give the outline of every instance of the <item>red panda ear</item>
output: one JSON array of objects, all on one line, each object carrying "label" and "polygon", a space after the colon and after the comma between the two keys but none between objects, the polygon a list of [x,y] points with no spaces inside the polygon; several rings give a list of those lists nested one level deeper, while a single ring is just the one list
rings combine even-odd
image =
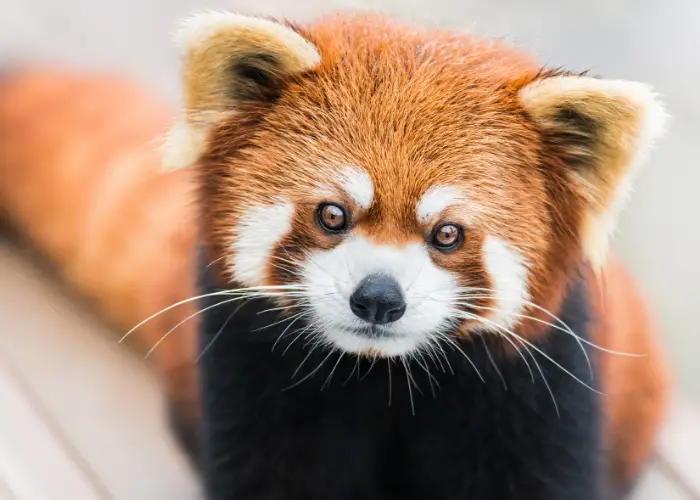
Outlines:
[{"label": "red panda ear", "polygon": [[182,51],[182,113],[173,126],[165,141],[163,159],[163,168],[176,169],[196,163],[206,144],[208,130],[231,113],[243,102],[274,100],[279,95],[284,78],[312,69],[320,63],[320,56],[314,45],[288,26],[266,19],[222,12],[204,12],[184,20],[175,38]]},{"label": "red panda ear", "polygon": [[666,116],[664,108],[650,87],[637,82],[603,80],[581,76],[551,76],[534,81],[520,90],[520,100],[526,111],[541,129],[547,146],[563,159],[570,168],[570,173],[578,191],[586,201],[586,211],[580,233],[584,254],[595,267],[601,266],[606,256],[609,238],[614,230],[619,212],[631,190],[631,184],[640,166],[644,163],[653,144],[663,131]]}]

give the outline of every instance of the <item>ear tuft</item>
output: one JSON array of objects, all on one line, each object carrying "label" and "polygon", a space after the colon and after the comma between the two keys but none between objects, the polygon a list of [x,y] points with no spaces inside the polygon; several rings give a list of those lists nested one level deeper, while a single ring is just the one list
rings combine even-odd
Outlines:
[{"label": "ear tuft", "polygon": [[181,118],[174,125],[165,142],[163,157],[163,168],[174,169],[184,167],[197,161],[206,146],[209,130],[224,119],[231,116],[244,102],[274,102],[281,94],[286,80],[291,76],[311,70],[320,64],[321,58],[315,46],[291,27],[271,20],[224,12],[213,11],[196,14],[184,20],[174,38],[182,53],[182,94],[183,108]]},{"label": "ear tuft", "polygon": [[203,130],[190,125],[187,120],[182,118],[176,120],[166,136],[162,149],[162,160],[161,165],[163,170],[175,170],[192,165],[198,161],[200,155],[204,148],[205,144]]},{"label": "ear tuft", "polygon": [[610,237],[614,230],[619,213],[631,190],[632,183],[640,168],[645,162],[656,140],[662,135],[667,117],[662,103],[650,87],[636,82],[604,80],[583,76],[551,76],[535,80],[520,90],[520,100],[526,111],[541,129],[546,145],[568,165],[578,191],[586,201],[586,212],[580,234],[584,253],[595,267],[604,264]]},{"label": "ear tuft", "polygon": [[291,73],[303,72],[314,68],[320,63],[320,55],[314,45],[288,26],[268,19],[220,11],[204,11],[183,19],[175,35],[175,43],[185,54],[207,50],[217,46],[216,41],[224,42],[224,48],[231,48],[232,42],[240,43],[240,47],[233,47],[233,55],[251,52],[265,53],[279,56],[283,67]]}]

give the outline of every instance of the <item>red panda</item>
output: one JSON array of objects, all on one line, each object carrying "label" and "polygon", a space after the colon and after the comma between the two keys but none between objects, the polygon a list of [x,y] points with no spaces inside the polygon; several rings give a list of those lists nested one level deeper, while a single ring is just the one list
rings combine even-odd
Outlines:
[{"label": "red panda", "polygon": [[[607,497],[612,486],[605,484],[602,459],[603,399],[585,368],[597,370],[594,303],[587,289],[586,268],[598,273],[604,265],[608,238],[634,175],[663,128],[665,110],[648,86],[541,68],[533,59],[499,42],[399,25],[378,17],[330,17],[305,28],[225,13],[204,13],[187,20],[179,36],[183,51],[183,111],[166,143],[165,164],[172,168],[198,162],[201,246],[202,348],[215,341],[217,346],[202,362],[205,479],[211,498],[371,498],[590,499]],[[370,369],[377,360],[387,361],[388,372]],[[392,381],[408,390],[392,394]],[[334,374],[351,382],[332,384]],[[352,379],[365,366],[365,380]]]},{"label": "red panda", "polygon": [[[644,306],[626,272],[606,257],[607,241],[633,176],[663,125],[663,108],[646,86],[542,69],[532,58],[499,42],[401,25],[377,16],[325,18],[307,27],[222,13],[193,16],[182,29],[184,110],[166,139],[165,166],[174,169],[196,163],[200,253],[198,294],[204,294],[200,327],[202,468],[211,498],[477,498],[580,499],[605,498],[629,488],[649,457],[665,404],[666,374]],[[153,288],[173,303],[196,293],[186,267],[141,274],[124,288],[135,296],[150,283],[178,283],[182,289]],[[175,227],[187,200],[164,197],[159,227]],[[160,252],[181,251],[184,243],[152,235],[165,243]],[[173,185],[175,172],[152,182]],[[12,218],[11,195],[0,198]],[[131,316],[136,307],[112,316]],[[616,353],[643,353],[645,359]]]}]

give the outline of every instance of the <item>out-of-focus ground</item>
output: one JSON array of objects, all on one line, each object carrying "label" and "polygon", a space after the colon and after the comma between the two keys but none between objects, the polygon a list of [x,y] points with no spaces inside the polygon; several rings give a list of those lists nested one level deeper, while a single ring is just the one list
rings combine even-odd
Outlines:
[{"label": "out-of-focus ground", "polygon": [[[670,500],[700,498],[700,427],[691,407],[700,403],[700,365],[695,360],[700,350],[700,328],[694,316],[700,309],[700,201],[700,139],[700,0],[596,0],[563,2],[552,0],[369,0],[253,1],[131,0],[100,2],[89,0],[0,0],[0,65],[9,58],[71,63],[78,66],[114,69],[133,76],[175,103],[177,98],[176,57],[168,36],[181,17],[199,8],[227,8],[247,13],[273,14],[301,21],[328,10],[379,8],[391,14],[425,23],[509,38],[539,53],[543,62],[615,78],[635,79],[653,84],[664,97],[672,116],[669,132],[638,181],[636,193],[624,215],[615,247],[640,281],[656,311],[661,334],[677,376],[681,398],[675,408],[661,444],[661,456],[637,495],[642,499]],[[91,498],[190,500],[198,497],[193,477],[163,426],[160,397],[144,366],[115,345],[114,337],[73,302],[12,245],[0,239],[0,500]]]}]

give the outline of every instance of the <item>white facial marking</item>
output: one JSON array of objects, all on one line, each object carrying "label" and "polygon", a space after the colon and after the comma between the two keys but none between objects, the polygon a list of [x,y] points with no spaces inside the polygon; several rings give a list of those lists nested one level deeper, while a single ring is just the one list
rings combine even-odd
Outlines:
[{"label": "white facial marking", "polygon": [[[401,247],[374,244],[361,236],[352,236],[336,247],[327,251],[318,251],[310,255],[302,270],[305,285],[323,295],[323,299],[310,301],[313,313],[319,323],[319,330],[332,345],[346,351],[356,353],[366,353],[370,351],[386,356],[398,356],[412,352],[434,341],[434,334],[447,330],[450,325],[452,305],[456,299],[458,284],[451,274],[435,265],[431,259],[425,246],[421,244],[411,244]],[[402,290],[407,310],[399,320],[376,327],[384,336],[369,336],[354,332],[368,324],[353,314],[349,305],[350,298],[361,280],[372,273],[382,273],[394,278]]]},{"label": "white facial marking", "polygon": [[458,202],[462,197],[458,189],[452,186],[440,185],[436,185],[426,191],[416,205],[416,213],[418,221],[422,223],[427,223],[434,217],[442,212],[449,206]]},{"label": "white facial marking", "polygon": [[233,275],[236,280],[250,286],[257,286],[263,283],[266,268],[275,245],[291,230],[291,218],[293,211],[293,205],[288,201],[280,199],[277,203],[262,205],[252,205],[245,210],[238,223],[234,237],[232,267]]},{"label": "white facial marking", "polygon": [[[490,321],[504,328],[511,328],[519,319],[517,315],[521,313],[524,303],[529,297],[527,286],[527,266],[522,256],[515,250],[509,247],[500,238],[493,236],[487,236],[483,246],[484,263],[492,283],[492,295],[495,301],[494,309],[499,309],[486,316]],[[483,329],[499,330],[497,328],[484,325]]]},{"label": "white facial marking", "polygon": [[347,168],[340,174],[339,185],[356,204],[363,209],[367,209],[371,206],[374,196],[374,186],[372,181],[367,173],[357,168]]}]

